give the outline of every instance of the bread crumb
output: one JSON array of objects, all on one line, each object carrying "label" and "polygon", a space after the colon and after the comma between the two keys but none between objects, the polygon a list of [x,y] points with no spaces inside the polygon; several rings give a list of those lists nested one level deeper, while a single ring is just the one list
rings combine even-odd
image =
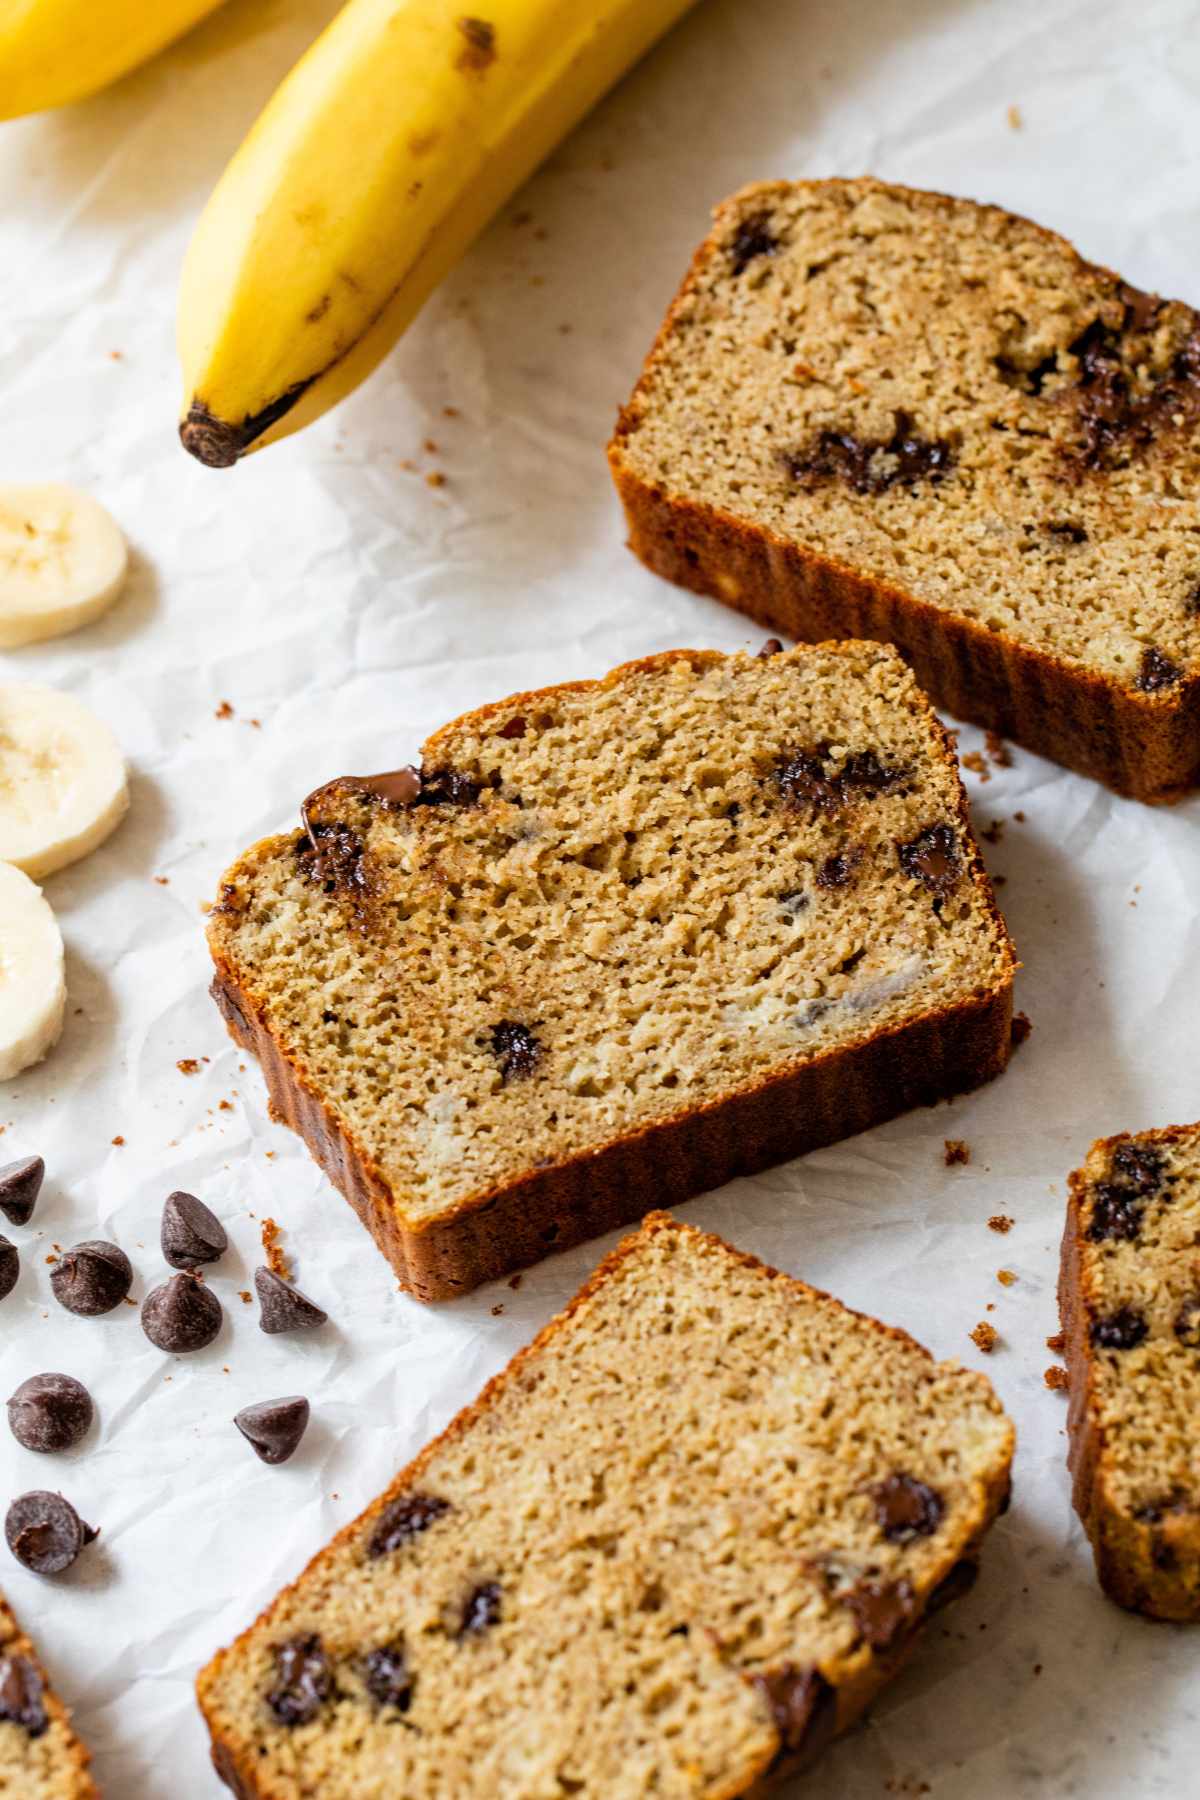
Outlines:
[{"label": "bread crumb", "polygon": [[267,1265],[271,1271],[281,1279],[290,1282],[292,1278],[289,1264],[278,1242],[280,1229],[273,1218],[267,1217],[261,1223],[261,1241]]},{"label": "bread crumb", "polygon": [[423,446],[424,450],[431,455],[437,455],[439,447],[436,442],[430,438],[425,438]]},{"label": "bread crumb", "polygon": [[176,1064],[178,1071],[186,1076],[191,1076],[200,1073],[200,1061],[195,1058],[184,1058],[178,1060]]},{"label": "bread crumb", "polygon": [[252,1296],[249,1290],[239,1290],[239,1298],[246,1304],[251,1304]]},{"label": "bread crumb", "polygon": [[1004,820],[994,819],[987,828],[982,830],[979,834],[984,840],[992,844],[998,844],[1003,836],[1004,826]]},{"label": "bread crumb", "polygon": [[112,1145],[118,1147],[123,1147],[125,1144],[125,1139],[123,1135],[116,1135],[111,1140]]},{"label": "bread crumb", "polygon": [[990,778],[990,771],[982,753],[977,751],[972,751],[962,755],[960,760],[963,767],[978,775],[981,781],[987,782]]},{"label": "bread crumb", "polygon": [[1020,824],[1026,822],[1026,814],[1021,809],[1013,813],[1013,819]]},{"label": "bread crumb", "polygon": [[968,1335],[981,1352],[989,1354],[995,1350],[998,1340],[998,1334],[994,1326],[985,1321],[980,1321]]},{"label": "bread crumb", "polygon": [[1010,1044],[1013,1051],[1026,1041],[1033,1029],[1032,1023],[1023,1011],[1014,1015],[1010,1030]]},{"label": "bread crumb", "polygon": [[1005,1269],[1001,1269],[997,1271],[997,1280],[1003,1285],[1007,1287],[1014,1285],[1018,1279],[1017,1275],[1013,1271]]},{"label": "bread crumb", "polygon": [[990,1217],[987,1222],[989,1228],[998,1233],[1004,1234],[1011,1230],[1015,1221],[1010,1215],[997,1214]]},{"label": "bread crumb", "polygon": [[1046,1346],[1058,1355],[1063,1355],[1065,1348],[1065,1335],[1061,1331],[1045,1338]]},{"label": "bread crumb", "polygon": [[457,407],[450,405],[442,407],[442,416],[448,419],[456,419],[460,417],[460,411]]},{"label": "bread crumb", "polygon": [[971,1153],[969,1145],[964,1140],[946,1139],[944,1143],[944,1150],[943,1161],[946,1166],[965,1165],[970,1162]]},{"label": "bread crumb", "polygon": [[517,1273],[510,1278],[507,1284],[514,1291],[520,1288],[523,1278],[522,1273]]},{"label": "bread crumb", "polygon": [[1010,104],[1007,109],[1006,118],[1010,129],[1017,131],[1023,129],[1023,118],[1019,107],[1015,104]]},{"label": "bread crumb", "polygon": [[446,476],[441,471],[431,471],[425,475],[426,484],[433,488],[439,488],[445,485],[446,481]]},{"label": "bread crumb", "polygon": [[152,878],[156,884],[164,886],[169,885],[169,878],[161,875],[157,875]]},{"label": "bread crumb", "polygon": [[221,701],[214,714],[214,717],[219,720],[228,720],[234,716],[234,709],[227,699]]},{"label": "bread crumb", "polygon": [[491,1315],[495,1317],[504,1313],[504,1307],[502,1303],[497,1303],[491,1307]]},{"label": "bread crumb", "polygon": [[1063,1366],[1053,1365],[1045,1370],[1044,1379],[1046,1387],[1053,1391],[1066,1391],[1069,1386],[1069,1379],[1067,1371]]}]

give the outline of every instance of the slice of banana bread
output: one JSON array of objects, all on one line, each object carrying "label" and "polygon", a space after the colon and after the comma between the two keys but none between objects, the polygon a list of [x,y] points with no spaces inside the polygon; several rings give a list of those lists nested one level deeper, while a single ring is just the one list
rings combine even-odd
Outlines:
[{"label": "slice of banana bread", "polygon": [[854,634],[896,643],[936,703],[1144,800],[1166,799],[1200,780],[1200,317],[1188,306],[1135,291],[1109,271],[1084,262],[1065,240],[1001,209],[866,180],[757,184],[722,204],[671,308],[609,450],[635,553],[655,571],[805,640]]},{"label": "slice of banana bread", "polygon": [[209,922],[216,997],[236,1038],[263,1060],[273,1103],[351,1200],[408,1289],[424,1298],[443,1297],[743,1173],[992,1077],[1008,1060],[1013,954],[971,836],[951,745],[897,654],[881,645],[849,643],[760,657],[684,651],[621,667],[603,680],[520,695],[449,724],[426,745],[423,770],[332,782],[305,803],[306,830],[263,841],[228,871]]},{"label": "slice of banana bread", "polygon": [[0,1794],[15,1800],[98,1800],[98,1792],[88,1773],[90,1757],[72,1729],[68,1712],[51,1688],[31,1641],[21,1630],[5,1600],[0,1595]]},{"label": "slice of banana bread", "polygon": [[218,1771],[243,1800],[339,1800],[384,1793],[412,1800],[530,1800],[559,1793],[623,1800],[652,1795],[726,1800],[811,1757],[860,1713],[909,1651],[925,1617],[969,1584],[982,1537],[1006,1501],[1014,1432],[986,1380],[953,1364],[937,1364],[911,1339],[661,1213],[610,1255],[572,1303],[198,1679]]},{"label": "slice of banana bread", "polygon": [[1072,1177],[1062,1255],[1059,1295],[1069,1381],[1069,1460],[1074,1479],[1074,1503],[1092,1542],[1099,1579],[1111,1599],[1156,1618],[1200,1621],[1200,1124],[1100,1140]]}]

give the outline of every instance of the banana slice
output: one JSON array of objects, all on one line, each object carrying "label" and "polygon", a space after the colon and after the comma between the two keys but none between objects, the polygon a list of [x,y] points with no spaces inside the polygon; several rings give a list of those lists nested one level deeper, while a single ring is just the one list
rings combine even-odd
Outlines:
[{"label": "banana slice", "polygon": [[0,648],[8,649],[70,632],[95,619],[109,607],[122,589],[127,571],[127,548],[121,531],[103,507],[89,495],[58,483],[32,484],[0,483]]},{"label": "banana slice", "polygon": [[129,802],[125,762],[111,730],[73,696],[41,685],[0,683],[0,861],[11,863],[38,880],[81,858],[105,840],[124,816]]},{"label": "banana slice", "polygon": [[38,887],[16,867],[0,861],[0,1081],[6,1081],[45,1056],[59,1038],[63,1022],[66,997],[63,942],[55,916]]}]

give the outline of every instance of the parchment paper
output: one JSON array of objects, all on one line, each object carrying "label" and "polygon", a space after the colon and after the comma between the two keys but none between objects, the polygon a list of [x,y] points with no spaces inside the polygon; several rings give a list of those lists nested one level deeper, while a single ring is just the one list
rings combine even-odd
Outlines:
[{"label": "parchment paper", "polygon": [[[105,622],[60,642],[0,657],[0,677],[54,681],[90,702],[117,730],[133,766],[132,815],[107,848],[47,884],[68,940],[70,1005],[64,1041],[44,1067],[0,1089],[0,1159],[40,1151],[50,1170],[17,1290],[0,1311],[0,1385],[55,1368],[85,1379],[100,1407],[99,1431],[69,1458],[35,1458],[0,1429],[0,1500],[31,1486],[59,1485],[103,1534],[65,1578],[41,1582],[0,1551],[1,1580],[73,1704],[110,1800],[206,1800],[218,1792],[190,1687],[196,1671],[573,1292],[612,1239],[549,1259],[523,1280],[432,1310],[406,1299],[344,1203],[287,1131],[268,1122],[261,1078],[232,1047],[207,996],[201,905],[238,849],[295,818],[299,797],[330,774],[408,761],[425,732],[462,709],[522,687],[599,674],[620,660],[683,643],[731,648],[762,636],[736,614],[658,583],[628,555],[602,452],[608,432],[713,201],[751,177],[871,171],[1029,211],[1147,289],[1200,296],[1200,8],[1183,0],[905,0],[707,0],[553,159],[449,281],[384,371],[333,418],[227,474],[201,470],[175,443],[174,285],[191,224],[219,170],[282,72],[333,9],[325,0],[237,0],[185,43],[108,94],[68,112],[0,128],[0,477],[74,479],[112,507],[137,549],[129,594]],[[1000,1082],[692,1203],[687,1215],[990,1374],[1020,1427],[1015,1505],[993,1533],[978,1589],[940,1622],[872,1717],[795,1790],[845,1800],[880,1796],[1179,1796],[1196,1790],[1200,1633],[1126,1617],[1101,1598],[1067,1493],[1063,1398],[1044,1386],[1066,1175],[1096,1134],[1195,1118],[1200,800],[1169,810],[1142,809],[1018,750],[1011,767],[966,774],[978,826],[1008,822],[988,854],[1025,966],[1017,996],[1036,1029]],[[86,1236],[112,1236],[136,1261],[138,1299],[160,1276],[158,1213],[173,1187],[197,1191],[228,1221],[235,1249],[212,1274],[228,1319],[211,1350],[171,1360],[148,1345],[132,1307],[97,1322],[68,1317],[51,1299],[44,1257]],[[263,1216],[277,1218],[298,1281],[334,1321],[312,1338],[264,1338],[245,1304]],[[230,1424],[242,1404],[299,1390],[312,1397],[314,1424],[292,1464],[261,1466]],[[967,1336],[981,1319],[1000,1333],[989,1358]],[[943,1166],[945,1138],[969,1142],[969,1166]]]}]

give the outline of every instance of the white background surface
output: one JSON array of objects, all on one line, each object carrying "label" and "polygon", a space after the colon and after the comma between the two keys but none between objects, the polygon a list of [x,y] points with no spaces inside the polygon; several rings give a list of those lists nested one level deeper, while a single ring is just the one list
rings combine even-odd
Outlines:
[{"label": "white background surface", "polygon": [[[59,1485],[103,1535],[67,1576],[45,1583],[3,1556],[3,1583],[75,1707],[109,1800],[205,1800],[218,1792],[191,1693],[194,1673],[570,1295],[608,1243],[553,1257],[523,1279],[431,1311],[405,1298],[349,1211],[291,1135],[268,1122],[259,1074],[241,1065],[208,998],[201,909],[225,863],[252,838],[294,820],[299,797],[330,774],[407,762],[428,730],[468,705],[682,643],[731,648],[762,636],[736,614],[658,583],[627,555],[602,445],[713,201],[748,178],[869,171],[1030,211],[1142,286],[1200,299],[1200,9],[1183,1],[708,0],[553,159],[448,283],[385,369],[332,419],[226,474],[200,469],[175,443],[174,287],[191,220],[260,103],[333,6],[320,0],[237,0],[183,45],[106,95],[60,115],[0,127],[0,477],[74,479],[110,505],[136,546],[136,578],[110,619],[70,639],[0,657],[0,677],[56,681],[90,702],[118,731],[133,765],[133,812],[106,849],[47,884],[68,941],[70,1005],[64,1042],[44,1068],[0,1089],[0,1159],[43,1152],[51,1173],[33,1226],[17,1231],[25,1269],[0,1318],[0,1385],[49,1367],[82,1377],[98,1400],[100,1427],[78,1453],[49,1462],[0,1435],[0,1500],[31,1486]],[[1020,752],[986,784],[967,774],[978,824],[1026,811],[988,854],[1025,966],[1017,996],[1037,1028],[1004,1079],[953,1107],[924,1112],[691,1204],[687,1215],[988,1372],[1019,1423],[1016,1503],[992,1536],[983,1578],[858,1730],[797,1791],[845,1800],[878,1796],[1180,1796],[1196,1788],[1200,1633],[1129,1618],[1101,1599],[1067,1494],[1063,1398],[1044,1388],[1065,1175],[1099,1133],[1200,1115],[1195,1042],[1200,801],[1150,812]],[[228,1317],[215,1346],[184,1360],[151,1349],[130,1307],[98,1322],[68,1317],[49,1297],[50,1246],[109,1235],[135,1259],[138,1299],[163,1275],[156,1239],[162,1198],[177,1185],[201,1194],[228,1222],[235,1249],[212,1273]],[[278,1218],[299,1284],[329,1309],[332,1325],[312,1338],[264,1338],[245,1304],[263,1214]],[[297,1390],[311,1396],[315,1418],[299,1455],[282,1470],[259,1465],[229,1421],[249,1401]],[[1002,1334],[989,1360],[966,1337],[984,1317]],[[969,1168],[942,1167],[946,1136],[970,1141]],[[985,1223],[1002,1211],[1018,1221],[1006,1238]],[[191,1079],[175,1063],[210,1057]]]}]

